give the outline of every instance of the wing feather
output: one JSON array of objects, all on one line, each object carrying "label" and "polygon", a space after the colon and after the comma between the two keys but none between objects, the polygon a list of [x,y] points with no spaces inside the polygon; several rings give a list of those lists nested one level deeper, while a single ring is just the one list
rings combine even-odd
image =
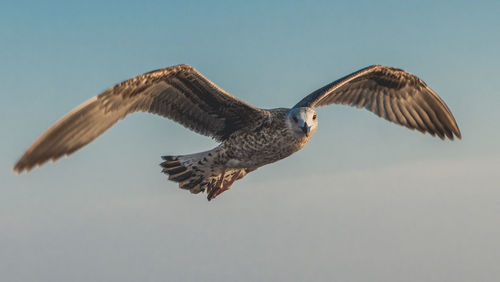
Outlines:
[{"label": "wing feather", "polygon": [[395,114],[397,118],[397,122],[396,123],[400,124],[406,127],[410,127],[409,121],[407,119],[400,108],[396,98],[395,97],[391,97],[391,109],[393,109]]},{"label": "wing feather", "polygon": [[160,115],[173,120],[198,133],[212,137],[220,141],[224,140],[234,132],[250,124],[264,114],[264,110],[259,109],[245,103],[229,94],[214,84],[189,65],[178,65],[143,74],[120,83],[114,86],[79,106],[58,121],[37,139],[23,155],[14,167],[15,172],[28,170],[49,160],[55,160],[65,155],[69,155],[92,141],[116,123],[131,113],[138,112],[147,112]]},{"label": "wing feather", "polygon": [[387,119],[390,120],[397,120],[396,115],[395,117],[395,112],[392,108],[391,103],[392,97],[388,95],[387,95],[385,96],[384,97],[384,106],[386,110],[387,115]]},{"label": "wing feather", "polygon": [[366,109],[387,120],[406,127],[439,136],[442,140],[445,136],[452,140],[456,136],[461,139],[461,133],[451,112],[442,99],[429,87],[417,77],[400,69],[378,65],[373,65],[353,73],[312,92],[293,107],[316,107],[333,104],[344,104]]}]

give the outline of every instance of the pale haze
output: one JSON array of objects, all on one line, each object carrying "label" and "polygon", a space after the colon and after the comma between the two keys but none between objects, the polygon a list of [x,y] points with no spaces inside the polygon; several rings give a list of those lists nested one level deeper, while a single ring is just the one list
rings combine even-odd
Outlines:
[{"label": "pale haze", "polygon": [[[50,1],[20,1],[2,4],[0,11],[0,155],[0,281],[306,281],[497,281],[500,276],[500,131],[500,97],[497,84],[500,74],[500,3],[496,1],[422,1],[404,4],[397,1],[240,1],[156,1],[152,2],[88,1],[73,3]],[[261,168],[234,184],[231,189],[212,201],[179,189],[161,173],[160,156],[193,153],[213,148],[217,143],[166,119],[142,113],[131,115],[77,153],[18,176],[12,172],[13,165],[30,144],[47,128],[74,107],[116,83],[142,73],[180,63],[192,65],[209,79],[243,101],[263,108],[290,107],[306,95],[332,81],[368,65],[381,64],[399,67],[420,77],[442,97],[454,115],[462,134],[462,140],[445,141],[392,124],[367,111],[338,105],[318,108],[319,128],[306,148],[284,160]]]}]

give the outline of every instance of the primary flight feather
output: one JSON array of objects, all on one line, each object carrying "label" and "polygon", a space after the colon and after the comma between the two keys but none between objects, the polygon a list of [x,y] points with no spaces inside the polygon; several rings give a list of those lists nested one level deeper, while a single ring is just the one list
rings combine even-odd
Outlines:
[{"label": "primary flight feather", "polygon": [[169,179],[179,183],[179,187],[195,193],[207,191],[209,201],[230,188],[233,183],[255,169],[287,157],[305,146],[317,128],[317,114],[313,108],[333,104],[344,104],[366,109],[391,122],[444,138],[462,137],[460,131],[451,112],[441,98],[419,78],[400,69],[378,65],[369,66],[331,83],[311,93],[293,107],[267,110],[254,107],[236,98],[214,84],[189,65],[178,65],[143,74],[120,83],[77,107],[53,125],[32,144],[15,165],[14,172],[27,171],[50,160],[54,160],[74,152],[92,141],[128,114],[140,111],[157,114],[173,120],[198,133],[212,137],[221,144],[209,151],[188,155],[164,156],[161,165],[164,173],[169,174]]}]

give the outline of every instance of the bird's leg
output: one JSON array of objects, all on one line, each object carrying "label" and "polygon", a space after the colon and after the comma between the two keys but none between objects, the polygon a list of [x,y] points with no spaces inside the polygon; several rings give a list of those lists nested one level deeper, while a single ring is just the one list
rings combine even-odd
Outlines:
[{"label": "bird's leg", "polygon": [[214,198],[221,193],[217,193],[222,187],[224,182],[225,172],[225,170],[224,169],[220,176],[215,185],[209,192],[207,196],[208,201],[209,201]]},{"label": "bird's leg", "polygon": [[233,175],[229,181],[224,181],[225,173],[226,172],[223,173],[217,182],[216,187],[211,191],[207,197],[209,201],[213,199],[225,191],[230,189],[231,185],[237,180],[242,171],[243,170],[239,170],[238,172]]},{"label": "bird's leg", "polygon": [[229,181],[225,182],[223,182],[222,187],[217,190],[215,194],[214,198],[225,191],[230,189],[232,185],[238,178],[242,171],[243,170],[238,170],[238,172],[233,175]]}]

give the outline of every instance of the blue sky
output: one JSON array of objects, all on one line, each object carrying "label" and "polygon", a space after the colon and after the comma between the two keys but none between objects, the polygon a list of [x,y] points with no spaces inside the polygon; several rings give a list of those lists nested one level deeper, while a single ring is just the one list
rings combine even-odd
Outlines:
[{"label": "blue sky", "polygon": [[[498,76],[500,40],[500,3],[496,1],[421,1],[409,4],[398,1],[226,1],[160,1],[144,3],[119,1],[45,2],[16,1],[3,4],[0,13],[0,128],[1,175],[0,204],[0,272],[5,281],[324,281],[494,281],[498,276],[500,220],[500,152]],[[339,106],[319,108],[319,129],[306,148],[286,160],[261,168],[235,184],[232,189],[209,204],[202,196],[183,192],[158,171],[159,155],[197,152],[216,146],[213,140],[195,134],[170,121],[146,114],[133,114],[76,154],[23,175],[14,175],[11,170],[18,157],[50,125],[74,107],[116,83],[137,74],[179,63],[191,64],[211,80],[242,100],[263,108],[290,107],[308,93],[344,75],[373,63],[400,67],[419,76],[446,101],[462,130],[463,140],[451,143],[393,125],[365,111]]]}]

